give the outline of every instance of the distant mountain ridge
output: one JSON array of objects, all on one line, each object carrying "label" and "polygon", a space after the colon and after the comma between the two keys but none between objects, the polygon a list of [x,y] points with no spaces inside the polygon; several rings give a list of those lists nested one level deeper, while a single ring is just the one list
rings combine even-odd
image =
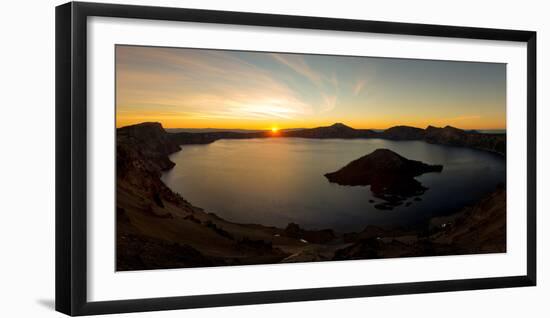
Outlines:
[{"label": "distant mountain ridge", "polygon": [[248,132],[222,131],[196,132],[183,132],[167,133],[171,139],[177,144],[205,144],[213,142],[220,139],[249,139],[247,138],[290,137],[319,139],[336,138],[346,139],[363,138],[376,138],[394,140],[419,140],[434,144],[465,147],[488,151],[504,155],[506,151],[506,134],[496,134],[480,133],[476,131],[467,131],[450,126],[440,127],[429,126],[425,129],[408,126],[395,126],[380,132],[368,129],[355,129],[342,123],[336,123],[332,125],[313,128],[290,130],[274,132],[270,131]]},{"label": "distant mountain ridge", "polygon": [[345,139],[352,138],[372,138],[376,137],[377,133],[371,130],[365,129],[355,129],[341,123],[335,123],[334,125],[328,126],[306,129],[281,132],[281,137],[290,137],[313,138],[341,138]]},{"label": "distant mountain ridge", "polygon": [[489,134],[463,130],[451,126],[439,127],[429,126],[425,129],[408,126],[395,126],[380,132],[367,129],[355,129],[339,122],[329,126],[273,132],[271,131],[247,132],[221,131],[203,132],[167,132],[160,123],[142,123],[118,128],[117,132],[123,135],[127,131],[140,130],[140,134],[147,135],[146,130],[151,131],[153,126],[157,132],[154,138],[168,138],[174,145],[197,144],[208,144],[220,139],[278,138],[287,137],[320,139],[337,138],[344,139],[367,138],[376,138],[394,140],[419,140],[434,144],[465,147],[487,151],[505,155],[506,151],[506,134]]}]

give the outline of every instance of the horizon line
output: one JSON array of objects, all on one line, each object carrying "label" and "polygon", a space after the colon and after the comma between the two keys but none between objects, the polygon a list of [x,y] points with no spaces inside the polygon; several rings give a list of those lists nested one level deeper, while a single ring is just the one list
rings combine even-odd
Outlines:
[{"label": "horizon line", "polygon": [[[426,129],[430,126],[438,128],[443,128],[448,126],[452,127],[466,131],[479,130],[507,130],[507,127],[501,128],[462,128],[455,126],[447,124],[447,125],[438,126],[429,124],[424,128],[416,126],[401,124],[393,125],[386,128],[361,128],[350,126],[344,123],[336,122],[331,124],[319,125],[308,127],[297,127],[283,128],[277,127],[278,130],[289,130],[310,129],[324,127],[329,127],[336,124],[342,124],[351,128],[358,130],[386,130],[394,127],[403,126],[417,128],[422,129]],[[166,127],[162,122],[158,121],[146,121],[127,125],[116,125],[116,129],[121,128],[137,125],[145,123],[159,123],[165,129],[192,129],[196,130],[207,129],[230,130],[260,131],[269,131],[273,128],[252,129],[248,128],[229,128],[225,127],[221,128],[217,127]]]}]

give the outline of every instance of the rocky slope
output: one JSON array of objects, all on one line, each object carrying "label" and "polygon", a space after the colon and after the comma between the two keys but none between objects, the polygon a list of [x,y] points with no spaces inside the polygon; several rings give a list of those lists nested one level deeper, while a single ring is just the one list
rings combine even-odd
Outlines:
[{"label": "rocky slope", "polygon": [[355,259],[365,259],[424,256],[472,254],[485,253],[499,253],[506,252],[506,191],[504,187],[500,187],[472,206],[466,207],[457,213],[447,217],[439,217],[431,220],[431,229],[424,231],[418,231],[399,229],[386,229],[370,226],[360,233],[353,234],[349,240],[353,243],[335,252],[334,259],[338,260]]},{"label": "rocky slope", "polygon": [[431,226],[441,230],[432,236],[434,244],[450,245],[476,253],[506,252],[506,191],[504,185],[500,185],[498,189],[484,198],[474,205],[463,209],[462,211],[449,217],[432,218]]},{"label": "rocky slope", "polygon": [[171,140],[162,127],[160,123],[147,122],[131,126],[124,127],[117,130],[117,158],[121,158],[117,162],[117,172],[124,174],[129,170],[137,168],[153,172],[158,172],[172,168],[175,164],[168,159],[168,155],[180,150],[179,145]]}]

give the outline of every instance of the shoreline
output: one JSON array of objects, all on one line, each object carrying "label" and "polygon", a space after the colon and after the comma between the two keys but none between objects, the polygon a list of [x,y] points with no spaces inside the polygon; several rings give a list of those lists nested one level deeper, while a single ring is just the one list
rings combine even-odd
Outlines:
[{"label": "shoreline", "polygon": [[[162,172],[169,170],[175,165],[168,156],[178,151],[186,144],[206,144],[221,139],[234,139],[234,134],[204,133],[200,136],[188,136],[192,133],[167,133],[160,124],[148,123],[117,129],[117,270],[129,270],[276,263],[283,262],[295,262],[416,256],[429,256],[432,250],[442,255],[449,253],[451,243],[445,242],[435,247],[425,242],[418,230],[408,230],[370,226],[359,232],[337,233],[330,229],[316,230],[307,230],[292,222],[285,228],[255,224],[247,224],[231,222],[193,205],[168,187],[161,179]],[[337,133],[344,131],[345,139],[360,138],[352,128],[336,126]],[[325,139],[335,134],[316,130]],[[463,254],[475,252],[478,248],[464,248]],[[301,137],[299,131],[291,131],[292,137]],[[461,254],[461,249],[455,248],[451,254]],[[246,138],[253,138],[248,132]],[[242,134],[235,139],[243,139]],[[419,140],[407,138],[403,140]],[[270,137],[265,135],[258,138]]]},{"label": "shoreline", "polygon": [[[375,225],[382,228],[405,228],[410,231],[412,230],[421,231],[428,227],[428,225],[431,221],[431,218],[437,218],[437,216],[419,221],[417,221],[412,224],[405,225],[399,224],[387,224]],[[261,222],[249,222],[236,220],[220,215],[218,210],[217,213],[211,212],[210,213],[231,223],[235,224],[257,226],[275,227],[283,230],[288,224],[277,224]],[[243,140],[243,142],[250,140],[263,140],[276,137],[253,137],[245,139],[239,138],[235,139],[231,138],[224,138],[216,139],[210,143],[214,143],[220,140]],[[389,140],[387,139],[374,137],[372,138],[338,138],[323,138],[323,140]],[[465,207],[475,204],[494,191],[495,190],[479,195],[479,198],[468,201],[464,206]],[[361,231],[360,229],[356,230],[348,230],[346,231],[329,228],[340,235],[345,235]],[[299,223],[301,226],[310,231],[317,231],[325,229],[327,228],[316,226],[309,226]],[[501,159],[506,160],[505,156],[499,153],[491,151],[476,149],[471,150],[487,152]],[[314,138],[296,137],[280,137],[284,139],[300,139],[304,140],[319,139]],[[443,215],[447,216],[459,213],[462,208],[460,208],[453,211],[447,212]],[[163,178],[165,174],[170,173],[175,166],[162,172],[161,179],[164,182]],[[186,147],[192,145],[199,146],[206,145],[203,143],[198,144],[186,144],[180,146],[182,150]],[[425,142],[420,140],[391,140],[389,141],[402,142],[408,142],[412,141]],[[432,144],[438,146],[456,148],[457,146],[446,145],[444,144]],[[374,199],[382,201],[373,202],[372,204],[384,204],[384,200],[377,198]],[[179,151],[167,155],[172,161],[172,156],[176,156]],[[167,184],[166,185],[173,191],[179,194],[179,192],[173,189]],[[461,149],[466,147],[457,147]]]},{"label": "shoreline", "polygon": [[[506,134],[487,134],[474,131],[466,131],[450,126],[446,126],[441,128],[429,126],[425,129],[407,126],[398,126],[392,127],[381,132],[365,129],[355,129],[340,123],[337,123],[330,126],[304,129],[274,132],[267,131],[259,132],[199,132],[195,133],[183,132],[166,132],[174,142],[180,145],[193,144],[208,144],[220,139],[242,139],[265,138],[290,138],[295,137],[313,139],[381,139],[401,141],[412,141],[412,140],[423,141],[432,144],[463,147],[492,152],[506,157]],[[118,129],[124,129],[124,127]]]}]

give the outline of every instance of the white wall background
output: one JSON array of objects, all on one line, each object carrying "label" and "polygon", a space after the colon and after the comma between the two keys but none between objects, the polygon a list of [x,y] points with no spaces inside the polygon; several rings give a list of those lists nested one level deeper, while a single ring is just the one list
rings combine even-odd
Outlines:
[{"label": "white wall background", "polygon": [[[27,0],[4,3],[0,19],[2,46],[0,50],[0,140],[3,144],[0,159],[0,281],[0,317],[63,317],[53,310],[54,298],[54,13],[54,7],[64,1]],[[336,1],[274,0],[259,1],[249,0],[203,0],[121,1],[110,0],[111,2],[241,11],[323,16],[363,19],[533,30],[538,31],[538,228],[539,278],[538,287],[462,292],[279,304],[120,315],[115,317],[209,317],[213,316],[234,317],[296,317],[300,315],[313,315],[317,317],[332,317],[344,314],[395,317],[405,315],[415,317],[516,317],[520,316],[543,317],[549,314],[550,277],[545,269],[550,252],[546,247],[550,242],[550,234],[544,230],[550,226],[550,219],[547,215],[550,205],[546,199],[550,188],[550,169],[541,163],[550,161],[550,146],[546,139],[550,137],[549,114],[550,92],[544,88],[550,85],[550,23],[548,19],[549,9],[544,1],[487,1],[465,0],[449,2],[433,0],[369,1],[340,0]]]}]

